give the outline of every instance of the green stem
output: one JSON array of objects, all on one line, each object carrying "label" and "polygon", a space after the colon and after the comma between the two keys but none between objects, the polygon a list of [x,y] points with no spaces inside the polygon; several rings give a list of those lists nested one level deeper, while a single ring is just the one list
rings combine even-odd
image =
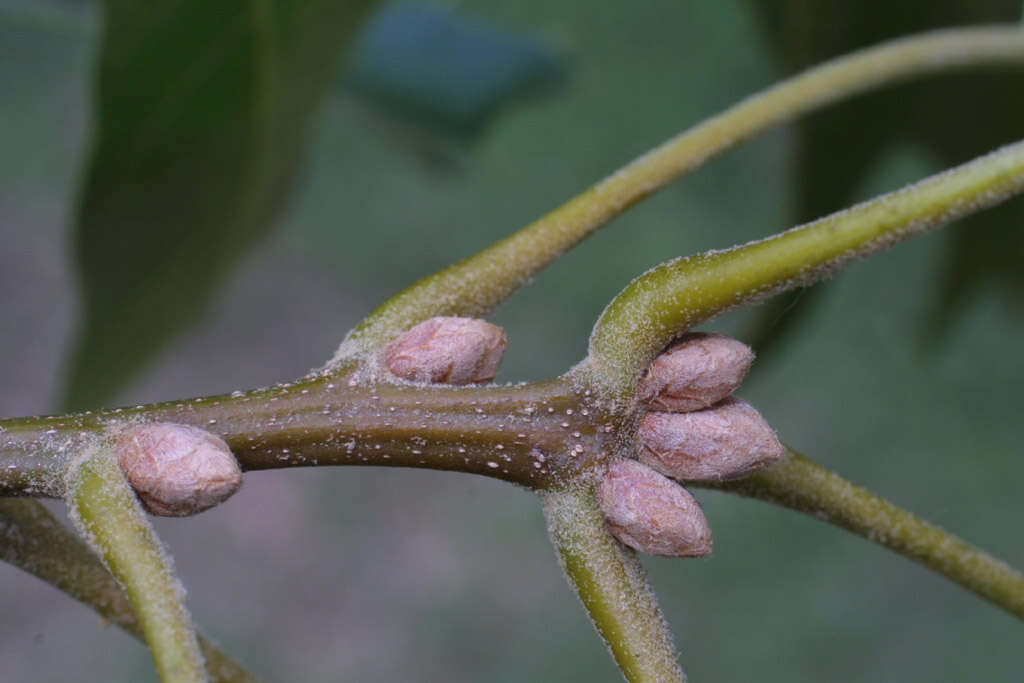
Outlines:
[{"label": "green stem", "polygon": [[499,243],[413,285],[378,308],[345,340],[328,367],[332,369],[346,359],[382,346],[399,333],[428,318],[441,315],[484,316],[569,249],[638,202],[721,153],[766,130],[826,104],[910,77],[972,66],[1024,63],[1024,34],[1017,25],[937,31],[884,43],[831,61],[775,85],[663,143],[552,212]]},{"label": "green stem", "polygon": [[542,492],[541,497],[551,536],[566,575],[626,679],[635,683],[667,683],[686,681],[685,676],[678,664],[672,637],[656,599],[648,585],[643,570],[633,552],[621,545],[610,535],[603,517],[596,505],[592,488],[586,486]]},{"label": "green stem", "polygon": [[[141,628],[127,596],[118,583],[83,541],[55,518],[44,505],[35,500],[0,498],[0,558],[39,578],[93,609],[101,616],[138,638],[142,638]],[[221,683],[254,683],[258,680],[210,641],[200,635],[199,643],[212,680]]]},{"label": "green stem", "polygon": [[783,460],[744,479],[706,486],[772,502],[805,513],[853,532],[930,568],[1019,618],[1024,619],[1024,575],[983,551],[854,484],[803,456],[791,450]]},{"label": "green stem", "polygon": [[173,572],[170,559],[164,551],[130,487],[124,479],[111,449],[100,444],[87,452],[69,474],[68,499],[72,518],[86,539],[96,550],[128,595],[162,680],[176,683],[208,681],[191,618],[184,604],[184,592]]},{"label": "green stem", "polygon": [[604,442],[613,436],[614,418],[566,378],[521,385],[453,388],[404,385],[349,386],[344,380],[316,377],[268,389],[71,415],[0,420],[0,495],[63,495],[68,454],[80,452],[98,437],[112,434],[129,425],[156,421],[195,425],[223,437],[245,470],[308,466],[347,465],[417,467],[480,474],[535,488],[545,488],[571,480],[606,456],[610,449]]},{"label": "green stem", "polygon": [[1024,142],[1019,142],[908,187],[774,236],[724,251],[711,252],[666,262],[631,282],[605,309],[592,332],[589,356],[581,371],[590,373],[593,379],[617,395],[630,396],[637,377],[671,340],[693,326],[731,308],[825,279],[853,260],[870,256],[903,240],[994,205],[1024,190]]}]

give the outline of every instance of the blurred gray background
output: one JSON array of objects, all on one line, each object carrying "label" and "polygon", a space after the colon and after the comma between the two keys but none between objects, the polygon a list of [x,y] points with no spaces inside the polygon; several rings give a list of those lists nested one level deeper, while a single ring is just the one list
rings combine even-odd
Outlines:
[{"label": "blurred gray background", "polygon": [[[306,165],[279,229],[231,275],[202,318],[118,397],[123,404],[231,391],[293,378],[327,359],[345,332],[388,295],[527,223],[660,141],[790,72],[772,49],[750,3],[530,1],[508,4],[459,2],[458,11],[542,38],[570,57],[570,73],[561,91],[510,109],[469,144],[394,125],[339,86],[317,115]],[[269,681],[615,681],[620,677],[559,572],[536,501],[529,493],[479,477],[419,471],[327,468],[250,474],[231,503],[193,519],[156,521],[189,591],[189,603],[203,631]],[[1015,564],[1024,565],[1021,440],[1022,318],[993,293],[977,292],[938,341],[921,336],[935,288],[944,276],[942,256],[958,225],[849,268],[828,285],[830,294],[742,389],[789,444],[845,475]],[[715,532],[715,555],[696,561],[645,560],[693,681],[1017,681],[1024,633],[1020,622],[928,572],[857,537],[787,511],[721,494],[697,492]],[[53,412],[78,307],[66,239],[90,128],[89,88],[100,26],[91,4],[0,2],[0,416]],[[797,220],[790,184],[792,129],[781,129],[741,148],[637,208],[557,263],[495,315],[512,342],[499,380],[539,379],[560,373],[583,356],[590,327],[607,301],[635,275],[670,257],[739,243],[782,230]],[[0,564],[0,681],[155,681],[147,650],[50,586]],[[886,149],[856,192],[862,199],[940,169],[928,151],[910,143]],[[752,316],[741,311],[714,322],[713,328],[742,335]]]}]

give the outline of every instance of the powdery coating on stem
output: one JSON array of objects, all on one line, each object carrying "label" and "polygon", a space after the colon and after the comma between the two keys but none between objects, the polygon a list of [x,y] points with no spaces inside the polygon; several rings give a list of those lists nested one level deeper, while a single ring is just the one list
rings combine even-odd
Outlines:
[{"label": "powdery coating on stem", "polygon": [[626,680],[635,683],[685,683],[686,677],[681,669],[671,633],[635,553],[613,538],[603,515],[598,507],[594,490],[585,486],[539,491],[550,535],[566,575]]},{"label": "powdery coating on stem", "polygon": [[[142,638],[141,625],[124,590],[99,559],[79,537],[75,535],[38,501],[26,498],[0,498],[0,558],[48,583],[95,610],[102,618],[115,624],[137,638]],[[257,679],[212,643],[199,635],[199,643],[211,680],[220,683],[256,683]]]},{"label": "powdery coating on stem", "polygon": [[122,472],[149,512],[163,516],[187,516],[198,513],[215,506],[226,500],[238,490],[242,482],[242,474],[239,466],[226,443],[216,435],[192,426],[169,423],[152,423],[133,428],[121,434],[116,443],[115,449]]},{"label": "powdery coating on stem", "polygon": [[701,332],[686,334],[653,361],[638,385],[637,394],[639,399],[653,409],[674,412],[688,412],[708,408],[731,394],[739,387],[754,361],[754,352],[742,342],[721,334]]},{"label": "powdery coating on stem", "polygon": [[579,370],[608,391],[627,398],[636,387],[636,379],[670,341],[688,329],[737,306],[752,303],[792,288],[808,286],[828,277],[856,259],[865,258],[923,232],[997,204],[1024,191],[1024,140],[902,189],[783,233],[724,251],[716,251],[667,262],[634,280],[605,309],[592,332],[587,363]]},{"label": "powdery coating on stem", "polygon": [[416,325],[389,345],[384,352],[385,364],[393,374],[411,381],[462,385],[490,381],[496,374],[508,342],[504,330],[500,327],[479,319],[454,317],[435,317]]},{"label": "powdery coating on stem", "polygon": [[128,595],[154,659],[161,680],[185,683],[200,683],[208,680],[194,627],[184,601],[185,591],[175,576],[172,563],[141,508],[135,495],[123,476],[112,450],[107,443],[99,443],[74,461],[67,475],[69,517],[86,541],[100,557]]},{"label": "powdery coating on stem", "polygon": [[612,464],[596,489],[597,501],[614,536],[625,545],[648,554],[672,557],[687,557],[710,555],[712,545],[712,537],[709,525],[697,501],[682,487],[645,465],[633,460],[623,459]]},{"label": "powdery coating on stem", "polygon": [[685,481],[719,481],[737,478],[775,462],[785,453],[785,449],[774,432],[757,410],[741,399],[730,397],[710,409],[688,413],[651,412],[644,416],[637,433],[640,461],[668,476]]},{"label": "powdery coating on stem", "polygon": [[714,488],[772,502],[806,514],[848,530],[930,568],[1019,618],[1024,620],[1024,575],[1000,560],[856,485],[790,449],[788,455],[773,466],[736,482],[708,485]]},{"label": "powdery coating on stem", "polygon": [[[1024,35],[1015,24],[1003,27],[982,27],[931,32],[888,42],[835,59],[787,80],[742,101],[726,111],[670,139],[524,229],[472,257],[424,279],[385,303],[348,336],[326,368],[332,373],[349,360],[393,339],[398,333],[433,315],[485,315],[568,249],[665,185],[758,133],[820,107],[899,80],[945,70],[990,64],[1019,64],[1024,62]],[[631,371],[640,372],[654,354]],[[627,377],[630,388],[635,382],[635,373]],[[669,342],[671,337],[664,339],[652,352]],[[615,385],[616,391],[625,391],[625,384]]]}]

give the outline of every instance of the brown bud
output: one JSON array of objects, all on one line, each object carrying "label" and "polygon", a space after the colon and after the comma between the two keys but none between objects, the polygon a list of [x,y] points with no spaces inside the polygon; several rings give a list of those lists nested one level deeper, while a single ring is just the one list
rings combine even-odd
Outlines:
[{"label": "brown bud", "polygon": [[385,363],[391,372],[398,376],[411,381],[461,385],[489,381],[495,376],[507,344],[507,338],[502,328],[479,319],[454,317],[435,317],[416,325],[386,347],[384,357]]},{"label": "brown bud", "polygon": [[705,556],[711,552],[712,538],[708,523],[697,501],[681,486],[635,460],[623,459],[612,464],[596,489],[598,503],[614,536],[627,546],[649,554],[673,557]]},{"label": "brown bud", "polygon": [[653,361],[638,385],[638,398],[654,409],[675,412],[686,412],[704,409],[722,400],[738,388],[746,375],[754,358],[752,350],[745,344],[728,336],[712,333],[690,333],[682,337]]},{"label": "brown bud", "polygon": [[155,515],[168,516],[188,516],[210,508],[224,501],[236,492],[242,483],[242,474],[237,462],[225,442],[210,432],[191,426],[169,423],[152,423],[130,429],[119,436],[115,448],[122,472],[146,508]]},{"label": "brown bud", "polygon": [[774,432],[756,409],[746,402],[731,396],[710,409],[687,413],[650,412],[644,416],[637,434],[639,445],[639,459],[665,475],[681,480],[700,481],[716,481],[740,477],[770,464],[782,456],[786,450]]}]

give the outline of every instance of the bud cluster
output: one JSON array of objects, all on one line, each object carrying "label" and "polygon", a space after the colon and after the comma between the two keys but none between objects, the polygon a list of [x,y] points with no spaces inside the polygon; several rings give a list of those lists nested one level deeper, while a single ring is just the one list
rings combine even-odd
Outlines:
[{"label": "bud cluster", "polygon": [[[636,389],[641,406],[648,410],[641,419],[636,436],[638,459],[618,459],[611,464],[596,489],[597,502],[613,535],[626,545],[649,554],[677,557],[703,556],[711,553],[712,539],[709,525],[697,501],[677,481],[720,481],[744,476],[779,459],[785,451],[772,429],[751,405],[732,396],[748,372],[755,356],[749,347],[727,336],[711,333],[687,333],[652,362]],[[437,316],[414,326],[385,348],[382,361],[393,375],[410,381],[462,385],[490,381],[496,373],[508,341],[503,329],[479,319]]]},{"label": "bud cluster", "polygon": [[710,553],[711,535],[699,506],[685,490],[665,477],[683,481],[719,481],[742,477],[779,459],[786,452],[778,437],[754,407],[732,395],[747,374],[754,357],[749,347],[724,335],[709,333],[690,333],[682,337],[653,361],[638,385],[638,399],[649,411],[642,417],[636,436],[638,461],[619,462],[609,468],[598,488],[598,501],[614,535],[625,545],[655,555],[690,556]]}]

